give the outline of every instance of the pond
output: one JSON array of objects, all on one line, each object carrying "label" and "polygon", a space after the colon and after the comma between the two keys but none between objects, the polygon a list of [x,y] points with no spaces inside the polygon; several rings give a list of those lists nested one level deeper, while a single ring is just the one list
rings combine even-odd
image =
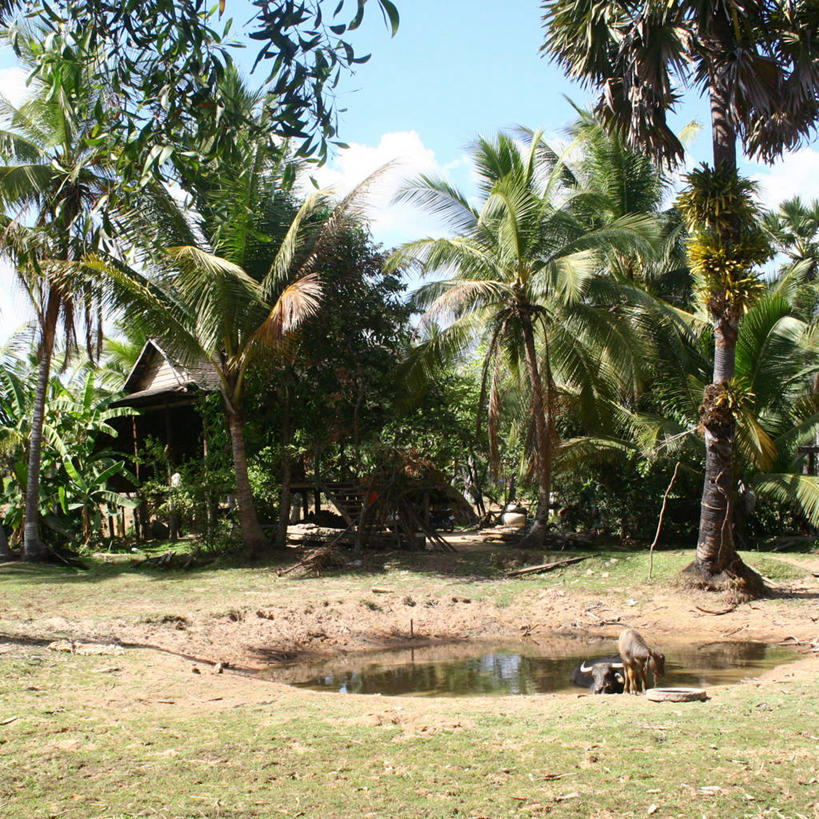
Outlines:
[{"label": "pond", "polygon": [[[611,640],[580,653],[576,643],[566,646],[551,644],[546,652],[535,644],[471,648],[462,644],[409,649],[357,657],[353,656],[320,665],[292,665],[265,672],[264,677],[300,687],[350,694],[412,695],[429,696],[524,695],[568,690],[583,691],[570,683],[571,671],[582,662],[611,654]],[[666,675],[657,683],[665,687],[704,687],[739,682],[799,656],[793,649],[757,642],[712,642],[693,645],[658,645],[666,654]]]}]

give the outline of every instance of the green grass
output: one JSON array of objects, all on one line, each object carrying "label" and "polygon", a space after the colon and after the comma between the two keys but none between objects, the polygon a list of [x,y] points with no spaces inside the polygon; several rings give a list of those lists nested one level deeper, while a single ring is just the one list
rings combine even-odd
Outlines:
[{"label": "green grass", "polygon": [[[712,701],[685,705],[653,704],[641,698],[554,696],[450,699],[350,697],[291,689],[243,677],[192,675],[190,663],[139,650],[111,658],[60,654],[37,647],[15,647],[0,656],[0,816],[11,819],[54,816],[82,819],[147,816],[184,817],[481,817],[542,816],[581,817],[743,817],[816,814],[816,734],[819,694],[814,680],[718,688]],[[321,578],[278,577],[274,566],[250,568],[226,562],[188,571],[133,566],[129,556],[90,560],[87,573],[53,566],[6,565],[0,571],[0,632],[33,628],[58,637],[60,615],[85,624],[117,619],[168,626],[200,613],[237,619],[256,606],[294,604],[306,610],[338,595],[378,608],[372,586],[388,586],[420,607],[430,598],[459,595],[503,605],[550,587],[603,595],[636,594],[666,587],[692,558],[690,550],[656,552],[653,579],[648,581],[648,555],[612,550],[552,573],[507,579],[509,550],[493,552],[465,552],[456,556],[388,554]],[[746,560],[774,581],[802,578],[807,572],[770,554],[750,553]],[[794,610],[814,611],[815,600],[807,597],[786,602]],[[529,554],[524,563],[545,562],[543,554]]]},{"label": "green grass", "polygon": [[[505,576],[509,568],[557,560],[580,553],[513,553],[499,549],[493,552],[466,552],[442,560],[441,555],[396,553],[371,556],[367,565],[317,577],[278,576],[275,570],[284,564],[248,567],[227,559],[202,568],[187,570],[138,566],[141,557],[117,556],[110,560],[87,558],[87,572],[66,567],[7,564],[0,569],[0,593],[6,618],[37,618],[67,612],[74,618],[107,619],[111,614],[111,600],[116,600],[117,616],[146,622],[145,618],[226,612],[239,601],[246,606],[266,605],[274,596],[277,602],[314,602],[335,594],[367,595],[374,584],[391,586],[420,600],[426,595],[458,595],[506,606],[520,595],[554,587],[593,593],[618,593],[627,588],[631,593],[669,585],[692,559],[692,551],[679,550],[655,552],[652,580],[648,580],[649,556],[644,552],[602,551],[585,561],[544,574],[534,574],[511,580]],[[805,576],[807,571],[780,560],[776,553],[744,553],[747,562],[773,581],[781,582]]]},{"label": "green grass", "polygon": [[18,719],[0,728],[0,814],[6,817],[234,817],[377,817],[646,816],[654,804],[657,816],[698,817],[811,816],[815,799],[815,728],[819,697],[815,684],[784,683],[762,693],[751,685],[720,690],[713,701],[690,704],[653,704],[641,698],[550,696],[502,700],[424,700],[315,694],[269,686],[269,700],[222,709],[212,703],[197,713],[176,706],[137,699],[127,708],[110,708],[105,700],[128,697],[129,680],[144,671],[145,657],[135,653],[115,660],[122,670],[117,676],[93,673],[111,659],[34,653],[4,663],[0,680],[1,718],[18,714]]}]

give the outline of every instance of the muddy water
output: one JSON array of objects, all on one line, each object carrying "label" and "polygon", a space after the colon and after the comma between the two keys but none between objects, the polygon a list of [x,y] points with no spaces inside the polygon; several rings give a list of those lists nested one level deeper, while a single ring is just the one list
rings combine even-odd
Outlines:
[{"label": "muddy water", "polygon": [[[379,654],[377,659],[349,657],[332,665],[310,666],[295,665],[266,672],[265,677],[302,687],[351,694],[413,695],[430,696],[519,695],[553,692],[569,689],[582,691],[570,683],[571,672],[580,663],[611,653],[610,648],[577,653],[578,645],[559,647],[549,645],[549,654],[539,653],[536,645],[481,647],[478,654],[462,645],[429,649],[407,649]],[[719,642],[693,645],[659,645],[666,655],[666,674],[657,685],[704,687],[738,682],[796,658],[798,654],[791,649],[754,642]]]}]

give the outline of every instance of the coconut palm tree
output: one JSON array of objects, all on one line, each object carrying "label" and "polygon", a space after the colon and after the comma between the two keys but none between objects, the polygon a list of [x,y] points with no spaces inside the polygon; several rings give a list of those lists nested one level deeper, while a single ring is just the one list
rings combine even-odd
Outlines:
[{"label": "coconut palm tree", "polygon": [[100,340],[94,329],[99,323],[98,302],[86,279],[80,283],[74,275],[80,258],[99,242],[104,207],[112,187],[110,152],[106,148],[104,116],[111,110],[104,93],[90,83],[93,61],[81,46],[71,47],[56,35],[41,43],[20,34],[17,41],[26,63],[39,69],[33,83],[34,95],[17,109],[0,97],[0,111],[10,125],[0,132],[0,201],[3,210],[0,251],[13,265],[22,286],[30,297],[40,326],[39,369],[28,460],[23,560],[43,560],[49,551],[41,536],[39,521],[39,487],[44,405],[56,335],[62,325],[67,353],[76,345],[76,327],[84,322],[89,354]]},{"label": "coconut palm tree", "polygon": [[[631,371],[633,339],[618,326],[616,313],[598,308],[601,303],[610,306],[617,284],[596,275],[601,269],[604,250],[650,252],[660,232],[653,217],[629,213],[591,227],[584,218],[597,194],[573,191],[564,166],[538,133],[530,134],[525,145],[502,133],[493,141],[479,139],[472,152],[481,200],[479,208],[444,181],[423,177],[407,186],[399,197],[444,218],[454,234],[451,238],[425,239],[404,245],[393,255],[392,264],[412,263],[424,274],[439,272],[450,277],[427,284],[417,292],[417,303],[427,309],[427,322],[443,321],[446,328],[434,331],[419,350],[419,360],[442,361],[462,354],[477,343],[485,345],[481,407],[487,401],[491,462],[498,463],[497,429],[503,376],[511,371],[526,386],[539,508],[525,544],[540,545],[547,531],[552,478],[552,463],[557,441],[557,415],[556,364],[563,380],[592,386],[604,370]],[[590,355],[588,342],[594,342],[595,354]]]},{"label": "coconut palm tree", "polygon": [[791,265],[802,264],[807,268],[804,275],[811,282],[819,277],[819,199],[806,204],[797,196],[780,204],[776,210],[765,214],[765,225],[773,235],[777,251],[786,255]]},{"label": "coconut palm tree", "polygon": [[669,303],[686,308],[691,306],[692,282],[685,249],[686,232],[677,209],[664,204],[671,181],[646,153],[629,147],[621,135],[607,131],[600,119],[592,113],[577,109],[578,119],[567,129],[572,141],[572,148],[564,154],[565,162],[573,186],[583,190],[597,192],[599,196],[591,200],[586,219],[590,225],[599,226],[627,214],[655,214],[662,228],[662,245],[660,255],[621,254],[615,251],[607,255],[608,273],[614,278],[632,284]]},{"label": "coconut palm tree", "polygon": [[[734,387],[736,427],[737,477],[744,488],[742,502],[753,496],[787,504],[815,525],[819,525],[819,477],[802,474],[802,458],[798,447],[812,442],[819,426],[819,401],[814,386],[819,364],[816,354],[817,328],[795,317],[791,301],[798,286],[798,279],[774,284],[748,311],[739,329]],[[705,456],[702,440],[690,434],[697,427],[701,397],[713,365],[705,340],[707,325],[698,321],[699,332],[692,332],[687,339],[687,357],[658,355],[654,400],[658,413],[642,413],[622,408],[620,416],[632,445],[646,453],[662,453],[662,457],[684,462],[695,469]]]},{"label": "coconut palm tree", "polygon": [[771,234],[776,251],[784,255],[787,261],[782,270],[782,275],[788,276],[797,271],[802,282],[796,294],[794,306],[805,320],[812,320],[819,306],[819,244],[819,199],[806,204],[797,196],[780,204],[776,210],[767,212],[764,218],[765,227]]},{"label": "coconut palm tree", "polygon": [[[283,158],[283,150],[265,139],[245,140],[245,161],[216,187],[209,175],[203,188],[180,198],[157,186],[132,210],[120,214],[123,240],[140,249],[136,267],[151,271],[149,276],[113,258],[97,256],[86,261],[87,268],[108,278],[114,300],[121,307],[125,321],[143,333],[158,337],[184,361],[209,364],[218,376],[231,439],[241,532],[249,557],[262,555],[270,545],[260,525],[249,481],[245,437],[245,384],[250,367],[289,361],[297,332],[303,322],[318,311],[322,301],[321,267],[345,225],[357,216],[356,203],[361,187],[333,208],[328,192],[316,191],[297,206],[287,191],[286,178],[293,176],[293,166]],[[288,510],[281,508],[277,544],[284,547]]]},{"label": "coconut palm tree", "polygon": [[[734,545],[732,527],[723,525],[730,517],[736,487],[733,461],[735,425],[731,413],[730,380],[733,376],[739,320],[757,289],[750,271],[763,254],[760,246],[747,253],[754,225],[742,224],[736,216],[750,216],[744,185],[737,175],[736,139],[740,138],[747,153],[769,162],[810,135],[819,115],[819,45],[815,4],[797,2],[784,4],[753,0],[679,0],[634,4],[616,0],[542,0],[546,33],[544,48],[569,74],[599,90],[598,112],[611,129],[623,135],[631,146],[644,149],[659,162],[673,164],[682,158],[683,147],[666,120],[680,98],[678,89],[693,85],[710,98],[713,170],[692,180],[702,196],[713,204],[723,197],[719,220],[708,229],[711,250],[709,285],[713,290],[702,294],[713,325],[716,352],[712,382],[702,401],[702,416],[707,445],[707,465],[696,559],[693,569],[706,585],[716,587],[737,578],[758,589],[760,579],[741,562]],[[729,256],[737,243],[745,244],[737,259]],[[740,210],[732,215],[725,206],[729,199]]]}]

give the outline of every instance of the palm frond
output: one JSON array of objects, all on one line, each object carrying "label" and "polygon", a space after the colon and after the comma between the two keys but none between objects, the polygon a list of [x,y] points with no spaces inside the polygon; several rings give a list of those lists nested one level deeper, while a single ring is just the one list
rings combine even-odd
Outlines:
[{"label": "palm frond", "polygon": [[287,285],[264,320],[257,326],[248,339],[243,357],[245,362],[254,356],[281,352],[293,335],[306,320],[317,313],[321,305],[322,291],[321,283],[317,274],[308,274]]},{"label": "palm frond", "polygon": [[433,282],[419,289],[415,294],[415,304],[426,305],[425,321],[436,321],[453,317],[457,318],[466,313],[484,309],[488,306],[502,304],[511,297],[510,288],[504,282],[490,281],[471,281],[455,279]]},{"label": "palm frond", "polygon": [[429,273],[434,272],[449,273],[472,280],[495,280],[498,272],[491,248],[468,237],[454,237],[452,238],[424,239],[404,244],[393,253],[388,262],[388,270],[395,270],[405,265],[410,265]]},{"label": "palm frond", "polygon": [[423,175],[405,184],[394,197],[395,203],[404,203],[416,206],[433,216],[440,217],[448,227],[460,234],[469,234],[478,229],[478,214],[462,193],[443,179]]},{"label": "palm frond", "polygon": [[637,451],[633,444],[627,440],[604,436],[583,436],[569,439],[561,442],[556,452],[554,464],[556,473],[568,473],[584,467],[593,462],[607,462],[619,460],[634,455]]},{"label": "palm frond", "polygon": [[815,526],[819,525],[819,477],[799,474],[764,474],[757,475],[753,481],[752,487],[757,495],[791,507],[802,514]]},{"label": "palm frond", "polygon": [[262,283],[262,292],[266,300],[271,301],[275,296],[276,292],[282,288],[294,273],[296,266],[294,262],[299,252],[312,237],[305,231],[305,224],[322,210],[328,208],[329,198],[329,191],[317,191],[305,199],[290,224],[286,233],[279,246],[269,270]]}]

